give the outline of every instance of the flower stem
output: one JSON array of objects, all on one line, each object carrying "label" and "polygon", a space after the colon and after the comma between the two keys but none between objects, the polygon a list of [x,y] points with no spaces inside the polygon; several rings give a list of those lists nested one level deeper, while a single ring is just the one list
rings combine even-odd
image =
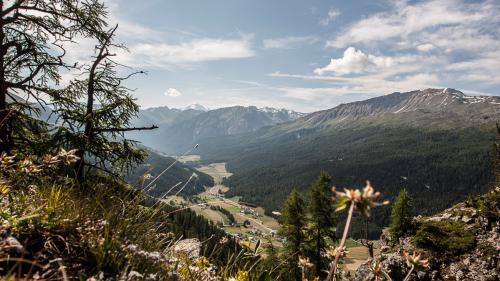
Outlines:
[{"label": "flower stem", "polygon": [[354,210],[354,204],[355,203],[351,202],[346,223],[341,241],[338,249],[337,254],[333,263],[331,263],[329,273],[326,280],[328,281],[333,280],[333,278],[336,274],[339,260],[342,253],[341,252],[346,242],[348,233]]},{"label": "flower stem", "polygon": [[406,277],[405,277],[403,281],[408,281],[410,278],[412,271],[413,273],[414,267],[415,266],[412,266]]}]

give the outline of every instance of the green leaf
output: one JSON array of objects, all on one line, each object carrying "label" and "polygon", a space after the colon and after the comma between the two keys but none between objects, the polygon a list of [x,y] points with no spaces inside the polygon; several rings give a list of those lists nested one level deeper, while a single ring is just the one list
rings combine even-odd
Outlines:
[{"label": "green leaf", "polygon": [[259,239],[255,246],[254,251],[256,254],[261,244],[261,240]]}]

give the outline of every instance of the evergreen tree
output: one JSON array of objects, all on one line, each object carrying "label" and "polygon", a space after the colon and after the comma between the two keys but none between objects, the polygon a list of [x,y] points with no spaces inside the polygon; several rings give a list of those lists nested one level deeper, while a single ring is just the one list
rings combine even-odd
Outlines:
[{"label": "evergreen tree", "polygon": [[392,211],[391,218],[391,223],[389,227],[389,231],[396,240],[397,239],[410,232],[412,228],[412,219],[414,215],[413,208],[412,200],[407,191],[404,188],[398,195],[395,200]]},{"label": "evergreen tree", "polygon": [[29,116],[38,114],[47,102],[41,96],[48,93],[50,86],[60,81],[59,68],[71,68],[72,66],[64,61],[65,48],[76,36],[95,37],[106,24],[104,20],[106,13],[103,5],[96,0],[83,1],[77,0],[26,0],[6,1],[0,0],[0,151],[10,151],[14,146],[18,149],[26,147],[34,147],[43,138],[30,136],[31,133],[36,133],[40,123]]},{"label": "evergreen tree", "polygon": [[[130,90],[123,85],[124,81],[133,75],[141,72],[136,72],[123,77],[118,76],[117,71],[118,64],[112,60],[113,54],[111,49],[122,48],[122,46],[113,44],[113,39],[117,26],[108,32],[102,34],[100,42],[96,47],[96,55],[92,63],[84,68],[84,79],[74,79],[69,86],[62,90],[52,92],[58,113],[65,125],[61,127],[62,138],[70,143],[66,146],[78,149],[80,161],[77,165],[77,177],[81,182],[84,178],[84,167],[95,168],[109,172],[114,170],[122,171],[133,163],[143,160],[146,152],[135,147],[134,142],[125,138],[124,133],[128,131],[139,130],[148,130],[157,128],[156,126],[135,128],[129,126],[130,119],[138,113],[139,107],[130,93]],[[82,98],[87,103],[81,103]]]},{"label": "evergreen tree", "polygon": [[336,228],[335,209],[332,201],[331,178],[326,172],[322,172],[310,188],[308,211],[310,225],[308,229],[311,240],[309,241],[310,261],[314,264],[315,276],[324,276],[324,271],[327,267],[327,263],[322,256],[322,253],[328,245],[333,243],[336,239]]},{"label": "evergreen tree", "polygon": [[493,166],[495,178],[495,183],[494,187],[500,187],[500,123],[497,123],[497,140],[495,144],[495,153],[496,155],[494,159],[494,164]]},{"label": "evergreen tree", "polygon": [[285,201],[282,208],[282,213],[279,219],[280,225],[279,235],[285,238],[285,241],[283,245],[283,253],[284,257],[283,259],[287,261],[285,269],[295,280],[301,280],[301,273],[298,266],[298,258],[303,252],[303,245],[305,238],[304,228],[306,224],[305,209],[305,204],[299,193],[294,190]]}]

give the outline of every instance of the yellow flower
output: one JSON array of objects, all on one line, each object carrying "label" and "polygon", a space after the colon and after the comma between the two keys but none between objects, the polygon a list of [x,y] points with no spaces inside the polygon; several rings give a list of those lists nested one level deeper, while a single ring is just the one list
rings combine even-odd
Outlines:
[{"label": "yellow flower", "polygon": [[0,194],[7,194],[10,190],[9,186],[8,185],[4,183],[0,183]]},{"label": "yellow flower", "polygon": [[246,248],[250,248],[251,246],[251,242],[247,241],[243,241],[242,240],[241,245]]},{"label": "yellow flower", "polygon": [[190,271],[188,267],[188,265],[184,265],[179,269],[179,274],[180,272],[181,276],[186,277],[190,276]]},{"label": "yellow flower", "polygon": [[198,257],[200,258],[197,258],[195,262],[197,268],[198,267],[200,269],[204,269],[209,265],[209,261],[206,257],[202,256]]},{"label": "yellow flower", "polygon": [[248,271],[244,271],[238,270],[236,278],[237,281],[247,281],[249,280],[249,276]]}]

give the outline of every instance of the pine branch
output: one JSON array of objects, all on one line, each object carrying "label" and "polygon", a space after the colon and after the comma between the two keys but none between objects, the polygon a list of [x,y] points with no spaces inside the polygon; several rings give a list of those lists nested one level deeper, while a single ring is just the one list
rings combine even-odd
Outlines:
[{"label": "pine branch", "polygon": [[156,129],[159,127],[155,125],[153,125],[149,127],[139,127],[121,128],[94,128],[93,130],[96,132],[119,132],[132,131],[151,130]]}]

